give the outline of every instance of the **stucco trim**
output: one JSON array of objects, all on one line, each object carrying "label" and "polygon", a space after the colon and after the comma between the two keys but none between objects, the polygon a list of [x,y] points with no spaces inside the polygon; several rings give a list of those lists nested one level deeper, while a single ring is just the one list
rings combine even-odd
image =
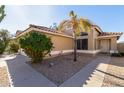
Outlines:
[{"label": "stucco trim", "polygon": [[99,50],[77,50],[78,53],[82,53],[91,54],[96,54],[102,51],[100,50],[102,49],[97,49]]},{"label": "stucco trim", "polygon": [[105,39],[115,37],[121,36],[119,35],[112,35],[110,36],[99,36],[95,38],[98,39]]},{"label": "stucco trim", "polygon": [[78,37],[76,38],[78,39],[88,39],[88,36],[80,36]]}]

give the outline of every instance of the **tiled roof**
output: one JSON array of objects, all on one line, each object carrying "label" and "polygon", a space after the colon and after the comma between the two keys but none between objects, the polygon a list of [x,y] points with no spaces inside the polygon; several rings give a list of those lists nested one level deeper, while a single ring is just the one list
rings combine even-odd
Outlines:
[{"label": "tiled roof", "polygon": [[20,30],[17,30],[16,32],[16,36],[20,35],[20,34],[24,32]]},{"label": "tiled roof", "polygon": [[60,31],[60,32],[54,29],[49,28],[47,27],[34,25],[32,24],[31,24],[28,26],[35,28],[42,30],[51,32],[61,34],[71,36],[65,33]]},{"label": "tiled roof", "polygon": [[[16,37],[17,36],[26,31],[26,30],[32,27],[35,28],[46,31],[54,33],[59,34],[70,36],[72,36],[67,34],[67,33],[59,31],[57,31],[54,29],[49,28],[47,27],[34,25],[32,24],[30,24],[29,27],[29,28],[28,28],[24,31],[19,31],[19,29],[16,33]],[[120,36],[124,33],[120,32],[102,32],[101,28],[96,25],[93,25],[93,27],[95,27],[99,28],[100,32],[101,31],[99,35],[100,36],[110,36],[115,35]]]},{"label": "tiled roof", "polygon": [[95,27],[100,33],[103,32],[101,28],[97,25],[92,25],[92,27]]},{"label": "tiled roof", "polygon": [[[47,27],[41,26],[30,24],[28,28],[27,29],[23,31],[17,30],[16,35],[16,37],[22,34],[28,30],[28,29],[33,28],[34,28],[45,31],[49,33],[49,32],[55,34],[59,35],[57,34],[62,35],[69,37],[73,37],[72,36],[60,31],[58,31],[54,29],[49,28]],[[41,30],[41,32],[42,32],[42,31]]]},{"label": "tiled roof", "polygon": [[55,32],[55,30],[47,27],[34,25],[32,24],[28,25],[31,27],[37,28],[42,30]]},{"label": "tiled roof", "polygon": [[103,32],[98,36],[107,36],[114,35],[118,35],[119,36],[123,34],[122,32]]}]

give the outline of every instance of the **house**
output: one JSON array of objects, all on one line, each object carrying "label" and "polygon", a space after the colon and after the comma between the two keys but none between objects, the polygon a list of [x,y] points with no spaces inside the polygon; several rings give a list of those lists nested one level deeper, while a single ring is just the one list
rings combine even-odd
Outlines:
[{"label": "house", "polygon": [[[88,32],[82,32],[77,38],[77,46],[78,52],[95,53],[100,52],[104,52],[106,53],[112,51],[110,50],[115,51],[117,50],[117,41],[120,37],[123,34],[120,32],[103,32],[100,27],[96,25],[92,25],[92,31]],[[57,53],[62,52],[66,52],[73,51],[74,42],[73,41],[74,38],[71,30],[72,29],[71,26],[66,25],[63,29],[64,31],[60,32],[62,31],[57,31],[53,29],[52,29],[42,26],[32,25],[32,24],[24,31],[22,31],[22,33],[19,32],[16,37],[20,37],[26,33],[33,31],[41,32],[42,33],[46,35],[51,38],[52,41],[54,45],[54,48],[52,52],[56,52]]]}]

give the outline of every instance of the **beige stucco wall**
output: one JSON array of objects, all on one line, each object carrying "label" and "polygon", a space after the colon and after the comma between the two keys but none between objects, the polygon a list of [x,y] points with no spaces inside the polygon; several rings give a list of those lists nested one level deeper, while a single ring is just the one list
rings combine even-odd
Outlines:
[{"label": "beige stucco wall", "polygon": [[97,45],[98,41],[97,43],[96,38],[98,35],[99,34],[98,31],[96,31],[93,27],[92,31],[88,32],[88,50],[95,50],[97,46]]},{"label": "beige stucco wall", "polygon": [[98,37],[99,33],[98,31],[94,30],[93,36],[94,34],[93,38],[94,42],[93,40],[93,48],[94,50],[98,49],[98,46],[99,42],[95,39]]},{"label": "beige stucco wall", "polygon": [[111,40],[111,50],[115,50],[113,51],[117,50],[117,37],[112,37]]},{"label": "beige stucco wall", "polygon": [[102,52],[109,52],[110,50],[110,39],[103,39],[101,40],[100,41],[100,47]]},{"label": "beige stucco wall", "polygon": [[[112,37],[108,39],[104,38],[106,39],[102,39],[98,40],[96,39],[99,33],[99,32],[94,29],[91,30],[93,31],[88,32],[88,50],[94,50],[99,48],[103,50],[103,52],[104,52],[108,51],[108,53],[110,49],[113,50],[117,50],[117,44],[116,40],[117,42],[117,37]],[[22,34],[22,35],[31,31],[38,31],[42,33],[48,35],[46,36],[50,37],[53,43],[54,47],[53,51],[68,50],[72,50],[74,45],[73,38],[74,37],[63,35],[58,34],[57,36],[57,34],[52,32],[44,31],[34,28],[31,28],[29,29]],[[17,39],[19,37],[18,35]],[[101,48],[104,47],[104,49]]]},{"label": "beige stucco wall", "polygon": [[99,47],[102,51],[103,52],[110,52],[108,51],[112,50],[116,51],[117,49],[117,37],[111,37],[107,38],[108,37],[104,38],[101,38],[97,40],[99,42],[100,46]]},{"label": "beige stucco wall", "polygon": [[93,30],[89,32],[88,33],[88,50],[93,50]]},{"label": "beige stucco wall", "polygon": [[50,37],[54,46],[53,52],[54,51],[65,50],[69,50],[73,49],[73,39],[71,38],[64,37],[56,35],[45,34],[49,37]]},{"label": "beige stucco wall", "polygon": [[66,50],[72,50],[74,45],[73,46],[74,41],[73,43],[73,37],[65,35],[63,35],[51,32],[37,29],[38,28],[31,28],[27,29],[24,33],[21,33],[23,34],[17,37],[18,38],[25,34],[29,32],[35,31],[40,32],[46,35],[51,38],[53,45],[54,46],[53,51],[57,51]]},{"label": "beige stucco wall", "polygon": [[96,45],[95,48],[96,50],[100,49],[100,40],[96,39],[95,40]]},{"label": "beige stucco wall", "polygon": [[117,46],[118,51],[120,52],[124,52],[124,43],[118,43]]}]

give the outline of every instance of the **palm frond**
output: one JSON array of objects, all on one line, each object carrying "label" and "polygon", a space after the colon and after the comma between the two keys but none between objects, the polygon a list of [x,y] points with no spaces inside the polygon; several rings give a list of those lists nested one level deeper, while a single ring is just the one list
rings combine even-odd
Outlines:
[{"label": "palm frond", "polygon": [[0,23],[6,15],[4,10],[5,6],[3,5],[1,5],[0,8]]},{"label": "palm frond", "polygon": [[62,31],[65,26],[71,23],[71,24],[73,28],[74,33],[73,31],[73,33],[77,34],[75,35],[80,35],[81,32],[86,32],[91,31],[92,22],[90,20],[82,18],[78,19],[76,13],[75,15],[74,11],[71,11],[69,14],[69,15],[71,18],[71,20],[65,20],[61,23],[60,24],[58,27],[59,31]]},{"label": "palm frond", "polygon": [[74,14],[75,16],[73,9],[69,14],[70,17],[74,17]]},{"label": "palm frond", "polygon": [[64,20],[63,23],[62,21],[58,27],[58,31],[63,31],[64,26],[65,26],[70,23],[70,20]]},{"label": "palm frond", "polygon": [[75,32],[76,36],[80,36],[81,30],[80,26],[78,24],[78,26],[75,30]]},{"label": "palm frond", "polygon": [[83,29],[84,33],[86,30],[86,32],[91,30],[92,23],[87,19],[80,18],[79,20],[80,22],[80,27]]}]

